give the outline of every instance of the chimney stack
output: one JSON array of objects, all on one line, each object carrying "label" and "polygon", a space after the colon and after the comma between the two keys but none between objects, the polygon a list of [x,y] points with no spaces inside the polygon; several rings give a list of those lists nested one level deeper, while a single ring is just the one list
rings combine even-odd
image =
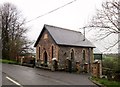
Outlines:
[{"label": "chimney stack", "polygon": [[83,27],[84,37],[83,36],[83,41],[85,41],[85,27]]}]

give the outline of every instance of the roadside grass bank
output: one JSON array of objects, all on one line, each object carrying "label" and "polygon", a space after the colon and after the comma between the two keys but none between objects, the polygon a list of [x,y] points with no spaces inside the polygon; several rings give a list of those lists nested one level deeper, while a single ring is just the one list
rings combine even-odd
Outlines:
[{"label": "roadside grass bank", "polygon": [[4,63],[11,64],[20,64],[17,62],[12,60],[0,59],[0,63]]},{"label": "roadside grass bank", "polygon": [[120,82],[107,80],[106,78],[100,78],[92,77],[89,79],[93,81],[93,82],[101,87],[101,86],[104,87],[120,87]]}]

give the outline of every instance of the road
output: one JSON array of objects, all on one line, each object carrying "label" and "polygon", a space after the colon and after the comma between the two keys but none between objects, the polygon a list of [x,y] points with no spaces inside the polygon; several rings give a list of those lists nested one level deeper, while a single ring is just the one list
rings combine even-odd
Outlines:
[{"label": "road", "polygon": [[[17,65],[7,64],[2,64],[2,70],[3,74],[2,72],[3,76],[2,74],[3,79],[2,84],[5,85],[18,85],[22,87],[24,87],[24,85],[89,85],[89,87],[92,86],[92,87],[94,86],[96,87],[96,85],[91,82],[88,78],[89,75],[85,74],[76,74],[64,72],[58,72],[60,71],[53,72],[49,70],[45,70],[37,68],[33,68],[24,66]],[[14,81],[11,81],[12,80]]]},{"label": "road", "polygon": [[7,85],[16,85],[16,84],[12,82],[8,79],[7,78],[8,76],[4,73],[2,73],[2,84]]}]

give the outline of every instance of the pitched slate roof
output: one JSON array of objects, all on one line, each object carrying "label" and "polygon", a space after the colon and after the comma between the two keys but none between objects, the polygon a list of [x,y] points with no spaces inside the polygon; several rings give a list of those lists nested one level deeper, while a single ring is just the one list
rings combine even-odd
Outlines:
[{"label": "pitched slate roof", "polygon": [[[85,41],[83,41],[84,37],[85,36],[81,34],[83,33],[76,31],[70,30],[58,27],[54,26],[48,25],[45,24],[43,29],[47,29],[50,34],[56,43],[56,44],[61,45],[75,46],[88,47],[95,47],[90,41],[85,38]],[[39,40],[41,36],[41,33],[37,40],[34,46],[36,47],[36,45],[37,45]]]}]

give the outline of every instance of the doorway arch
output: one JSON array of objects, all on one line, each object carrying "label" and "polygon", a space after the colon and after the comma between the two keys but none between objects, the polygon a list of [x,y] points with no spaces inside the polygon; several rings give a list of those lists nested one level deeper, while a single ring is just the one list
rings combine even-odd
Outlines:
[{"label": "doorway arch", "polygon": [[58,67],[57,60],[53,60],[53,66],[55,70],[56,71]]},{"label": "doorway arch", "polygon": [[44,55],[44,64],[47,65],[48,59],[47,52],[45,50]]},{"label": "doorway arch", "polygon": [[70,56],[70,60],[68,60],[68,64],[69,72],[73,72],[74,70],[74,64],[75,66],[74,62],[75,58],[74,60],[74,53],[75,53],[73,49],[71,49]]},{"label": "doorway arch", "polygon": [[70,72],[71,74],[72,70],[72,61],[68,59],[66,59],[66,68],[65,68],[67,72]]}]

